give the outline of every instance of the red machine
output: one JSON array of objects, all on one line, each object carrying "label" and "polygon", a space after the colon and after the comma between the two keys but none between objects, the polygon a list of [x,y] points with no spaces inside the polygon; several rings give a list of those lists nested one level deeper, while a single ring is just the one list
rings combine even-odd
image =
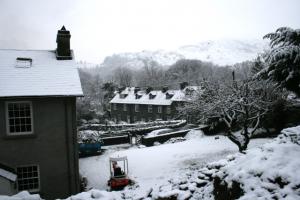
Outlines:
[{"label": "red machine", "polygon": [[109,159],[110,165],[110,179],[108,182],[109,187],[110,185],[110,190],[122,190],[123,188],[131,183],[131,181],[128,177],[128,161],[126,156],[124,157],[111,158]]}]

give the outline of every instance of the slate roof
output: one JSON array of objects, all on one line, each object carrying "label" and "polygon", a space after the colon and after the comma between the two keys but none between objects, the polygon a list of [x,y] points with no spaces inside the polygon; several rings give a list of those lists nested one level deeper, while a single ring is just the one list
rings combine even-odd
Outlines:
[{"label": "slate roof", "polygon": [[[135,95],[134,91],[135,87],[128,87],[124,89],[121,93],[117,92],[113,99],[109,102],[111,103],[122,104],[137,104],[158,105],[171,105],[173,102],[178,101],[182,101],[182,102],[186,101],[188,97],[186,93],[188,89],[193,90],[198,89],[198,86],[189,86],[182,90],[168,90],[165,92],[160,91],[162,90],[154,90],[147,94],[146,91],[138,91]],[[167,94],[167,93],[173,95],[170,99],[166,98]],[[149,98],[150,94],[154,96],[154,98]],[[140,96],[139,98],[136,98],[136,94]]]},{"label": "slate roof", "polygon": [[[74,58],[71,60],[57,60],[56,57],[55,51],[41,50],[16,50],[0,49],[0,97],[15,97],[38,96],[83,96],[81,85],[77,68]],[[29,61],[26,66],[21,63],[25,61]]]},{"label": "slate roof", "polygon": [[1,163],[0,164],[0,177],[6,178],[7,179],[13,182],[15,182],[17,178],[17,176],[14,169],[5,165]]}]

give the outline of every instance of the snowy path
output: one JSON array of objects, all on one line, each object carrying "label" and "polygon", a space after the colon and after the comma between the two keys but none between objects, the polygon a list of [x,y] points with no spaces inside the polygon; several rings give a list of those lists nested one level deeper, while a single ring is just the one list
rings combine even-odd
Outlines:
[{"label": "snowy path", "polygon": [[[180,143],[168,144],[140,149],[136,148],[132,148],[125,150],[109,150],[103,155],[93,157],[80,159],[80,173],[88,179],[88,187],[105,190],[107,181],[109,177],[109,164],[108,160],[109,156],[127,156],[129,161],[129,176],[136,181],[139,186],[139,189],[142,193],[148,190],[153,186],[165,182],[171,178],[176,177],[185,172],[187,168],[198,168],[209,162],[215,161],[224,158],[228,155],[238,151],[237,146],[233,144],[230,140],[223,136],[219,136],[217,140],[213,137],[194,138]],[[268,139],[255,139],[250,142],[249,148],[260,145],[270,140]]]}]

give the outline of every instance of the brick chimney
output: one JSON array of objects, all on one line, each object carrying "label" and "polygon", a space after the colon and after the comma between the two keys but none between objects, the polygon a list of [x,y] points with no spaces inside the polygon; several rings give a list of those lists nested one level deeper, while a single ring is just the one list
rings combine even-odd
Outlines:
[{"label": "brick chimney", "polygon": [[152,91],[152,87],[147,87],[146,92],[146,94],[148,94]]},{"label": "brick chimney", "polygon": [[162,92],[164,93],[168,91],[168,87],[167,86],[163,86],[165,87],[162,87]]},{"label": "brick chimney", "polygon": [[188,82],[183,82],[181,83],[180,84],[180,88],[181,90],[185,89],[188,85]]},{"label": "brick chimney", "polygon": [[139,90],[140,92],[140,87],[135,87],[134,90],[135,95]]},{"label": "brick chimney", "polygon": [[71,39],[70,31],[66,30],[67,29],[63,26],[60,30],[58,30],[56,41],[57,44],[56,55],[57,60],[71,60],[72,58],[72,56],[70,46],[70,37]]}]

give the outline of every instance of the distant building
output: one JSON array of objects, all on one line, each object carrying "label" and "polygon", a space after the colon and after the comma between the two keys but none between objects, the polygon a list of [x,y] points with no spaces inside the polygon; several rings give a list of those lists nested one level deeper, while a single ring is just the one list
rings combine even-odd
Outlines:
[{"label": "distant building", "polygon": [[[32,193],[39,193],[41,197],[47,199],[64,198],[79,192],[80,187],[79,180],[78,159],[76,125],[76,97],[83,96],[79,77],[72,51],[70,48],[70,32],[63,27],[58,32],[56,40],[57,46],[56,51],[42,50],[0,50],[0,162],[14,169],[17,176],[14,184],[17,191],[26,190]],[[4,191],[3,185],[0,182],[0,192]],[[9,181],[14,181],[11,175]]]},{"label": "distant building", "polygon": [[183,105],[187,98],[191,94],[198,89],[198,86],[188,86],[186,82],[185,82],[180,85],[181,88],[177,90],[170,90],[166,87],[164,87],[160,90],[153,90],[150,87],[145,90],[142,90],[138,87],[130,87],[119,89],[114,97],[110,102],[111,117],[113,121],[118,122],[123,121],[129,123],[134,123],[140,121],[148,122],[149,121],[154,121],[159,119],[164,120],[170,120],[175,118],[178,116],[177,107]]}]

